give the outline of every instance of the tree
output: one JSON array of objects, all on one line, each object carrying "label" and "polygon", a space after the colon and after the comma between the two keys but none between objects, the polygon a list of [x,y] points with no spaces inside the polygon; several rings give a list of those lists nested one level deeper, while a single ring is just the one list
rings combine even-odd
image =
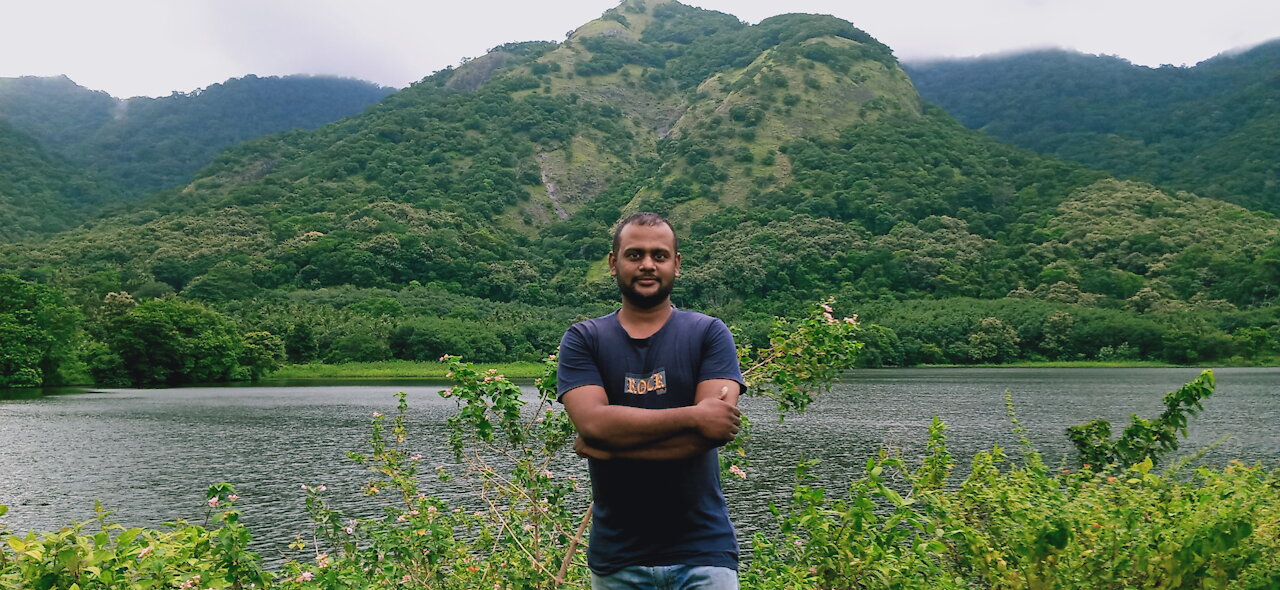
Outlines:
[{"label": "tree", "polygon": [[[230,321],[200,304],[176,299],[161,299],[142,303],[115,317],[107,319],[108,329],[104,334],[108,348],[117,357],[129,381],[136,385],[229,381],[237,365],[243,345],[242,339]],[[91,367],[95,379],[106,375],[102,370]],[[113,363],[104,363],[105,368]]]},{"label": "tree", "polygon": [[1004,362],[1015,358],[1019,352],[1017,332],[1013,328],[997,318],[988,317],[981,320],[976,328],[970,335],[968,340],[969,348],[969,355],[975,360],[981,362]]},{"label": "tree", "polygon": [[262,331],[244,333],[239,363],[253,381],[257,381],[267,374],[279,368],[285,356],[284,341],[270,332]]},{"label": "tree", "polygon": [[81,316],[75,308],[67,305],[61,292],[51,288],[22,280],[12,275],[0,274],[0,387],[28,387],[57,384],[62,381],[60,370],[72,357],[78,340]]}]

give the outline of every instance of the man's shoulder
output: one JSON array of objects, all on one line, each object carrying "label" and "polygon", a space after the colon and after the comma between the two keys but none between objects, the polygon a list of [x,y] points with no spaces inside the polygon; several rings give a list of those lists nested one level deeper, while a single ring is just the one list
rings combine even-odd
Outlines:
[{"label": "man's shoulder", "polygon": [[682,326],[703,329],[713,328],[724,323],[717,318],[698,312],[688,310],[674,309],[672,321]]},{"label": "man's shoulder", "polygon": [[582,338],[594,341],[599,339],[602,334],[607,334],[610,328],[617,325],[617,320],[615,319],[616,311],[606,315],[577,322],[569,326],[566,330],[566,336],[575,335]]}]

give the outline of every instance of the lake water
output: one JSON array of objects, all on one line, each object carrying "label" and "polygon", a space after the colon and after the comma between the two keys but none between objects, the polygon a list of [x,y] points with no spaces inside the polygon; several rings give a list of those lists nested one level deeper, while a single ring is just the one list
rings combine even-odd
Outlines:
[{"label": "lake water", "polygon": [[[373,412],[393,413],[396,391],[409,392],[411,445],[429,467],[453,462],[444,446],[444,421],[455,409],[452,401],[439,398],[440,382],[361,382],[357,384],[275,383],[265,386],[95,390],[87,393],[0,398],[0,503],[11,507],[3,521],[12,531],[51,530],[92,516],[95,498],[115,512],[113,519],[128,526],[155,526],[178,517],[202,523],[204,491],[209,484],[226,481],[236,485],[245,520],[255,535],[254,548],[274,563],[294,534],[305,531],[302,484],[327,485],[332,503],[356,516],[377,516],[380,504],[357,491],[369,476],[345,456],[347,451],[364,449]],[[801,458],[823,459],[815,471],[826,484],[840,489],[861,471],[868,455],[886,446],[914,459],[921,453],[932,415],[948,423],[949,446],[963,473],[972,454],[998,444],[1017,455],[1017,443],[1005,414],[1004,391],[1011,391],[1019,418],[1048,462],[1055,464],[1072,453],[1063,428],[1098,417],[1109,419],[1118,433],[1132,412],[1151,418],[1162,409],[1161,396],[1197,376],[1199,369],[999,369],[890,369],[854,372],[806,412],[778,423],[767,401],[748,397],[742,404],[754,421],[749,479],[725,483],[734,518],[745,533],[764,520],[768,501],[788,498],[793,465]],[[1205,452],[1201,462],[1220,465],[1232,459],[1280,467],[1280,368],[1230,368],[1216,370],[1218,390],[1192,424],[1181,454],[1205,449],[1224,436],[1232,437]],[[440,484],[428,476],[431,493],[466,504],[457,484]],[[582,461],[567,456],[555,469],[559,475],[584,475]]]}]

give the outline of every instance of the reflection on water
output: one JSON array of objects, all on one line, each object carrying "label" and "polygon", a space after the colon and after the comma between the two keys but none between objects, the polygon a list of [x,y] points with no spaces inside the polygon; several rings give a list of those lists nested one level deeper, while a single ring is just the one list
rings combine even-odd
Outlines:
[{"label": "reflection on water", "polygon": [[[255,534],[255,549],[274,562],[293,535],[305,529],[301,484],[325,484],[335,506],[359,517],[380,514],[379,502],[358,493],[370,475],[346,458],[346,451],[364,448],[373,411],[393,413],[395,391],[409,392],[411,450],[424,455],[424,472],[453,461],[445,447],[444,424],[455,403],[437,397],[442,383],[364,381],[346,384],[132,389],[117,389],[71,395],[0,397],[0,503],[11,507],[4,521],[13,530],[50,530],[91,517],[95,498],[115,512],[114,519],[128,526],[157,526],[172,519],[205,520],[203,493],[209,484],[224,481],[235,484],[246,521]],[[934,414],[947,421],[950,448],[962,472],[971,454],[998,444],[1016,454],[1017,445],[1005,416],[1004,391],[1010,389],[1020,420],[1051,465],[1072,452],[1062,429],[1099,416],[1123,425],[1132,411],[1150,417],[1161,411],[1161,395],[1196,377],[1197,369],[905,369],[856,372],[804,414],[777,423],[766,401],[748,398],[742,406],[754,419],[749,479],[725,483],[735,520],[745,534],[767,518],[767,503],[788,498],[793,467],[800,458],[822,458],[816,474],[837,490],[860,472],[869,454],[887,446],[913,460],[922,452],[929,422]],[[1218,369],[1218,391],[1192,423],[1184,453],[1204,448],[1226,434],[1233,437],[1208,451],[1202,461],[1219,465],[1233,458],[1275,466],[1280,453],[1280,433],[1272,427],[1280,420],[1280,369]],[[429,472],[423,480],[435,495],[466,504],[456,484],[439,484]],[[559,475],[585,475],[580,461],[568,455],[553,470]]]}]

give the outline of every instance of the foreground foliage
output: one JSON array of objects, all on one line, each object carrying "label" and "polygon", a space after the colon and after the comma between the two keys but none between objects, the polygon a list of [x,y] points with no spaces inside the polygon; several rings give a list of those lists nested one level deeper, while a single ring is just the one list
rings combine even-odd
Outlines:
[{"label": "foreground foliage", "polygon": [[[998,447],[974,456],[971,472],[955,490],[942,487],[952,463],[945,449],[944,425],[937,420],[930,429],[929,454],[913,471],[901,458],[881,454],[868,460],[866,474],[852,482],[848,492],[837,497],[812,485],[811,462],[800,464],[791,506],[778,510],[780,533],[755,535],[752,560],[743,573],[743,588],[789,588],[1275,588],[1280,582],[1280,539],[1275,524],[1280,516],[1280,473],[1234,463],[1223,469],[1200,468],[1189,474],[1152,472],[1149,460],[1119,473],[1049,469],[1035,452],[1028,450],[1019,464]],[[899,492],[902,480],[909,482],[909,493]]]},{"label": "foreground foliage", "polygon": [[[998,447],[974,456],[969,474],[956,485],[951,476],[955,461],[947,450],[944,423],[935,419],[920,463],[882,451],[871,459],[845,491],[823,489],[810,473],[816,461],[800,461],[790,501],[773,507],[775,523],[762,523],[740,572],[744,588],[1275,588],[1280,579],[1280,472],[1234,463],[1220,469],[1186,467],[1189,459],[1162,473],[1153,471],[1154,460],[1170,447],[1155,445],[1141,461],[1086,465],[1080,470],[1048,468],[1023,435],[1020,461]],[[564,475],[573,428],[566,415],[549,404],[554,391],[554,357],[547,359],[535,410],[529,412],[517,386],[495,370],[479,370],[450,356],[452,387],[443,394],[459,404],[448,424],[457,464],[426,470],[413,448],[432,441],[411,441],[404,393],[393,416],[373,415],[369,449],[350,456],[374,475],[363,491],[384,505],[382,517],[353,519],[330,507],[324,485],[305,486],[313,532],[290,543],[290,558],[277,573],[263,572],[259,557],[246,549],[250,534],[232,505],[238,498],[226,483],[211,487],[207,499],[215,529],[176,523],[164,532],[107,525],[107,516],[54,533],[0,534],[0,587],[5,588],[522,588],[585,588],[589,585],[583,550],[590,506],[584,483]],[[779,411],[805,407],[859,352],[856,321],[835,318],[828,302],[814,306],[806,318],[776,325],[769,349],[742,352],[752,388],[778,402]],[[748,438],[721,451],[728,482],[748,476]],[[1172,395],[1180,408],[1212,392],[1212,377],[1210,373]],[[453,503],[423,492],[423,477],[434,477],[461,492]]]}]

